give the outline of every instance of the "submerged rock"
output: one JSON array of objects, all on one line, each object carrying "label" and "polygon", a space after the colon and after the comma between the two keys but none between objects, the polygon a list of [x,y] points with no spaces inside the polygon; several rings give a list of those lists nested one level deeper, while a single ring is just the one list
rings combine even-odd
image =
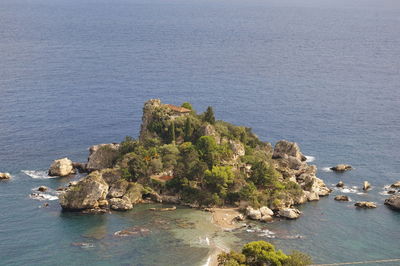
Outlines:
[{"label": "submerged rock", "polygon": [[107,183],[103,180],[101,175],[99,171],[95,171],[90,174],[86,177],[81,180],[74,185],[69,186],[67,190],[59,196],[60,204],[63,209],[72,210],[78,210],[89,209],[94,208],[98,206],[98,201],[106,199],[108,192],[109,187]]},{"label": "submerged rock", "polygon": [[375,208],[377,207],[375,203],[373,202],[363,201],[359,201],[361,202],[357,202],[353,205],[359,208]]},{"label": "submerged rock", "polygon": [[120,145],[118,144],[112,143],[114,144],[102,144],[91,146],[89,150],[90,152],[87,165],[86,164],[87,171],[91,172],[97,170],[105,169],[107,168],[111,168],[114,164],[119,154],[118,150]]},{"label": "submerged rock", "polygon": [[337,195],[334,199],[334,200],[339,201],[349,201],[349,197],[345,195]]},{"label": "submerged rock", "polygon": [[74,173],[74,168],[71,160],[67,158],[63,158],[61,159],[55,160],[50,167],[49,172],[48,171],[49,176],[66,176],[70,175]]},{"label": "submerged rock", "polygon": [[330,168],[332,170],[338,172],[342,172],[347,171],[352,169],[352,166],[351,165],[343,164],[339,164],[335,166]]},{"label": "submerged rock", "polygon": [[385,205],[387,205],[393,209],[398,210],[400,210],[400,195],[392,195],[392,196],[385,200]]},{"label": "submerged rock", "polygon": [[11,175],[8,173],[0,173],[0,180],[6,180],[11,179]]},{"label": "submerged rock", "polygon": [[279,210],[278,214],[282,217],[284,217],[288,219],[296,219],[300,217],[301,213],[298,209],[292,208],[285,208],[280,210]]}]

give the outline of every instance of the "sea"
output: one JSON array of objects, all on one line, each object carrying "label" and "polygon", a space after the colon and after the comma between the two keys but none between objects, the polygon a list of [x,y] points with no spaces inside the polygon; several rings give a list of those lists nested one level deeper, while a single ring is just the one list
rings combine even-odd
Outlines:
[{"label": "sea", "polygon": [[[336,263],[400,258],[400,213],[386,207],[387,186],[400,180],[400,2],[394,0],[77,0],[0,0],[0,172],[11,172],[12,180],[0,182],[0,265],[208,265],[210,255],[216,246],[239,250],[244,243],[256,240],[269,241],[285,252],[295,249],[310,254],[315,263]],[[125,136],[138,137],[144,101],[157,97],[164,102],[178,105],[189,101],[199,113],[212,105],[218,119],[249,127],[263,140],[273,144],[282,139],[298,142],[309,163],[318,166],[318,176],[334,189],[330,196],[298,207],[304,214],[297,220],[277,220],[271,223],[252,223],[252,227],[230,232],[222,231],[212,224],[210,213],[180,207],[174,212],[149,212],[149,208],[159,205],[138,205],[132,211],[100,215],[88,215],[64,212],[60,208],[56,189],[82,177],[66,178],[50,178],[46,172],[53,160],[64,157],[86,162],[89,146],[101,143],[121,142]],[[376,201],[377,209],[359,210],[352,205],[359,200]],[[144,229],[148,233],[124,237],[114,233],[131,227]],[[329,167],[340,163],[352,164],[354,170],[340,174],[330,171]],[[349,195],[351,202],[337,202],[332,199],[338,194]],[[41,184],[50,187],[48,192],[32,195]],[[362,189],[363,180],[370,182],[373,188],[366,193]],[[341,180],[347,185],[343,190],[336,189],[335,184]],[[383,265],[400,265],[399,261]]]}]

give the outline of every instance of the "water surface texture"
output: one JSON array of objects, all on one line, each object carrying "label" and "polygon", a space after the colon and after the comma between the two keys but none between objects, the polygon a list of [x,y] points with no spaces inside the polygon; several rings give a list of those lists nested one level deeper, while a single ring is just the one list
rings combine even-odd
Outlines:
[{"label": "water surface texture", "polygon": [[[400,214],[384,207],[383,187],[400,179],[400,2],[391,0],[142,0],[0,0],[0,172],[11,172],[14,180],[0,183],[0,265],[104,264],[127,265],[194,265],[204,263],[210,249],[209,242],[226,240],[229,246],[238,248],[243,242],[258,239],[270,240],[284,250],[297,249],[310,253],[318,263],[325,263],[371,259],[400,258]],[[351,188],[348,194],[354,202],[347,203],[334,202],[333,196],[302,206],[303,217],[296,221],[285,221],[263,225],[254,232],[240,232],[229,235],[218,233],[210,222],[208,214],[185,209],[170,214],[150,215],[143,205],[130,212],[111,215],[95,216],[62,213],[56,200],[49,201],[50,208],[38,208],[44,203],[28,198],[33,188],[44,185],[54,189],[69,182],[65,179],[46,179],[45,172],[53,159],[67,156],[76,161],[86,161],[88,146],[100,143],[120,142],[126,135],[137,136],[140,126],[143,102],[151,98],[159,98],[174,105],[189,100],[199,112],[212,104],[218,118],[250,127],[264,140],[274,143],[281,138],[298,142],[306,155],[314,156],[321,177],[330,185],[342,180]],[[114,238],[113,232],[132,226],[143,226],[151,230],[151,234],[135,238]],[[349,163],[356,169],[343,175],[322,170],[337,163]],[[369,200],[378,202],[378,208],[373,210],[357,210],[352,207],[355,200]],[[374,188],[369,193],[361,193],[360,188],[364,180],[368,180]],[[91,244],[82,248],[70,243],[83,242]]]}]

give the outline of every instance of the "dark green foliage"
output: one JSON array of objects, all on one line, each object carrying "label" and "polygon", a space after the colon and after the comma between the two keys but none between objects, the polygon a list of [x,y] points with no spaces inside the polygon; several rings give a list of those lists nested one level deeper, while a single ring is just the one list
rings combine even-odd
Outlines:
[{"label": "dark green foliage", "polygon": [[138,147],[140,145],[138,141],[134,140],[132,137],[128,136],[126,136],[124,140],[121,143],[119,149],[120,157],[128,153],[134,152]]},{"label": "dark green foliage", "polygon": [[268,165],[263,161],[261,161],[254,164],[251,169],[252,171],[250,178],[250,179],[256,186],[261,187],[276,188],[274,187],[280,186],[279,180],[280,176],[279,172],[276,171],[273,166],[269,165]]},{"label": "dark green foliage", "polygon": [[232,251],[228,253],[223,253],[218,256],[218,265],[229,266],[235,265],[246,266],[301,266],[310,265],[312,262],[311,258],[306,254],[296,251],[293,252],[289,255],[284,254],[281,250],[276,250],[273,244],[264,241],[254,241],[244,245],[241,253],[239,253]]},{"label": "dark green foliage", "polygon": [[204,121],[209,123],[213,125],[215,124],[215,119],[214,112],[211,106],[209,106],[204,114]]},{"label": "dark green foliage", "polygon": [[194,111],[194,110],[192,106],[189,102],[185,102],[180,106],[190,110]]},{"label": "dark green foliage", "polygon": [[184,131],[184,140],[187,141],[191,141],[193,137],[193,126],[191,120],[191,118],[189,117],[187,117],[185,122]]},{"label": "dark green foliage", "polygon": [[209,168],[211,169],[213,165],[217,165],[219,157],[218,156],[218,146],[214,138],[210,136],[203,136],[198,139],[198,140],[196,144],[196,147],[202,160],[206,162]]},{"label": "dark green foliage", "polygon": [[218,196],[223,199],[226,197],[228,189],[229,186],[233,184],[234,180],[234,173],[232,172],[232,168],[229,166],[214,166],[213,165],[212,170],[206,170],[205,173],[205,181],[206,185],[212,192],[217,193]]}]

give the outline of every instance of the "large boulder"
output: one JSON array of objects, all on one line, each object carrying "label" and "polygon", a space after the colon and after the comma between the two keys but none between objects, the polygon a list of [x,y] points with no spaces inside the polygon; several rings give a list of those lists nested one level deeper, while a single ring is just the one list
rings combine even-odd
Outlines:
[{"label": "large boulder", "polygon": [[300,149],[297,143],[284,140],[282,140],[277,142],[274,148],[273,156],[271,156],[275,159],[283,158],[286,156],[285,155],[294,157],[301,161],[306,161],[306,157],[300,152]]},{"label": "large boulder", "polygon": [[121,179],[117,181],[110,187],[108,194],[108,197],[113,198],[119,198],[123,196],[125,194],[127,189],[129,185],[129,182],[123,179]]},{"label": "large boulder", "polygon": [[392,196],[385,200],[385,205],[387,205],[393,209],[398,210],[400,210],[400,195],[392,195]]},{"label": "large boulder", "polygon": [[264,206],[259,209],[262,216],[273,216],[274,214],[274,212],[269,208],[265,206]]},{"label": "large boulder", "polygon": [[87,171],[91,172],[92,171],[99,170],[107,168],[112,168],[119,154],[119,146],[121,145],[114,143],[110,144],[101,144],[92,146],[89,150],[90,152],[87,165],[86,166]]},{"label": "large boulder", "polygon": [[109,205],[111,209],[120,211],[124,211],[129,210],[133,208],[133,206],[129,198],[125,196],[121,198],[111,198],[109,201]]},{"label": "large boulder", "polygon": [[285,209],[280,209],[278,213],[281,217],[284,217],[288,219],[298,219],[301,214],[301,213],[298,209],[292,208],[283,208]]},{"label": "large boulder", "polygon": [[89,209],[98,207],[98,201],[105,200],[108,193],[109,186],[102,178],[100,172],[96,171],[90,174],[75,184],[73,184],[63,193],[59,197],[60,204],[63,209],[72,210],[78,210]]},{"label": "large boulder", "polygon": [[258,209],[254,209],[250,206],[246,208],[246,215],[249,219],[256,220],[260,220],[262,217],[261,211]]},{"label": "large boulder", "polygon": [[11,179],[11,175],[8,173],[0,173],[0,180],[6,180]]},{"label": "large boulder", "polygon": [[128,185],[125,195],[124,193],[124,197],[128,197],[132,204],[136,204],[142,201],[143,186],[141,184],[132,182],[129,182],[129,187]]},{"label": "large boulder", "polygon": [[71,160],[67,158],[64,158],[53,161],[53,162],[50,167],[48,174],[51,176],[66,176],[70,175],[74,173],[74,169],[73,164]]},{"label": "large boulder", "polygon": [[365,209],[371,208],[375,208],[377,207],[375,203],[373,202],[363,201],[359,201],[361,202],[357,202],[353,205],[359,208],[367,208]]},{"label": "large boulder", "polygon": [[343,164],[339,164],[335,166],[330,168],[332,170],[338,172],[342,172],[347,171],[352,169],[352,166],[351,165]]}]

